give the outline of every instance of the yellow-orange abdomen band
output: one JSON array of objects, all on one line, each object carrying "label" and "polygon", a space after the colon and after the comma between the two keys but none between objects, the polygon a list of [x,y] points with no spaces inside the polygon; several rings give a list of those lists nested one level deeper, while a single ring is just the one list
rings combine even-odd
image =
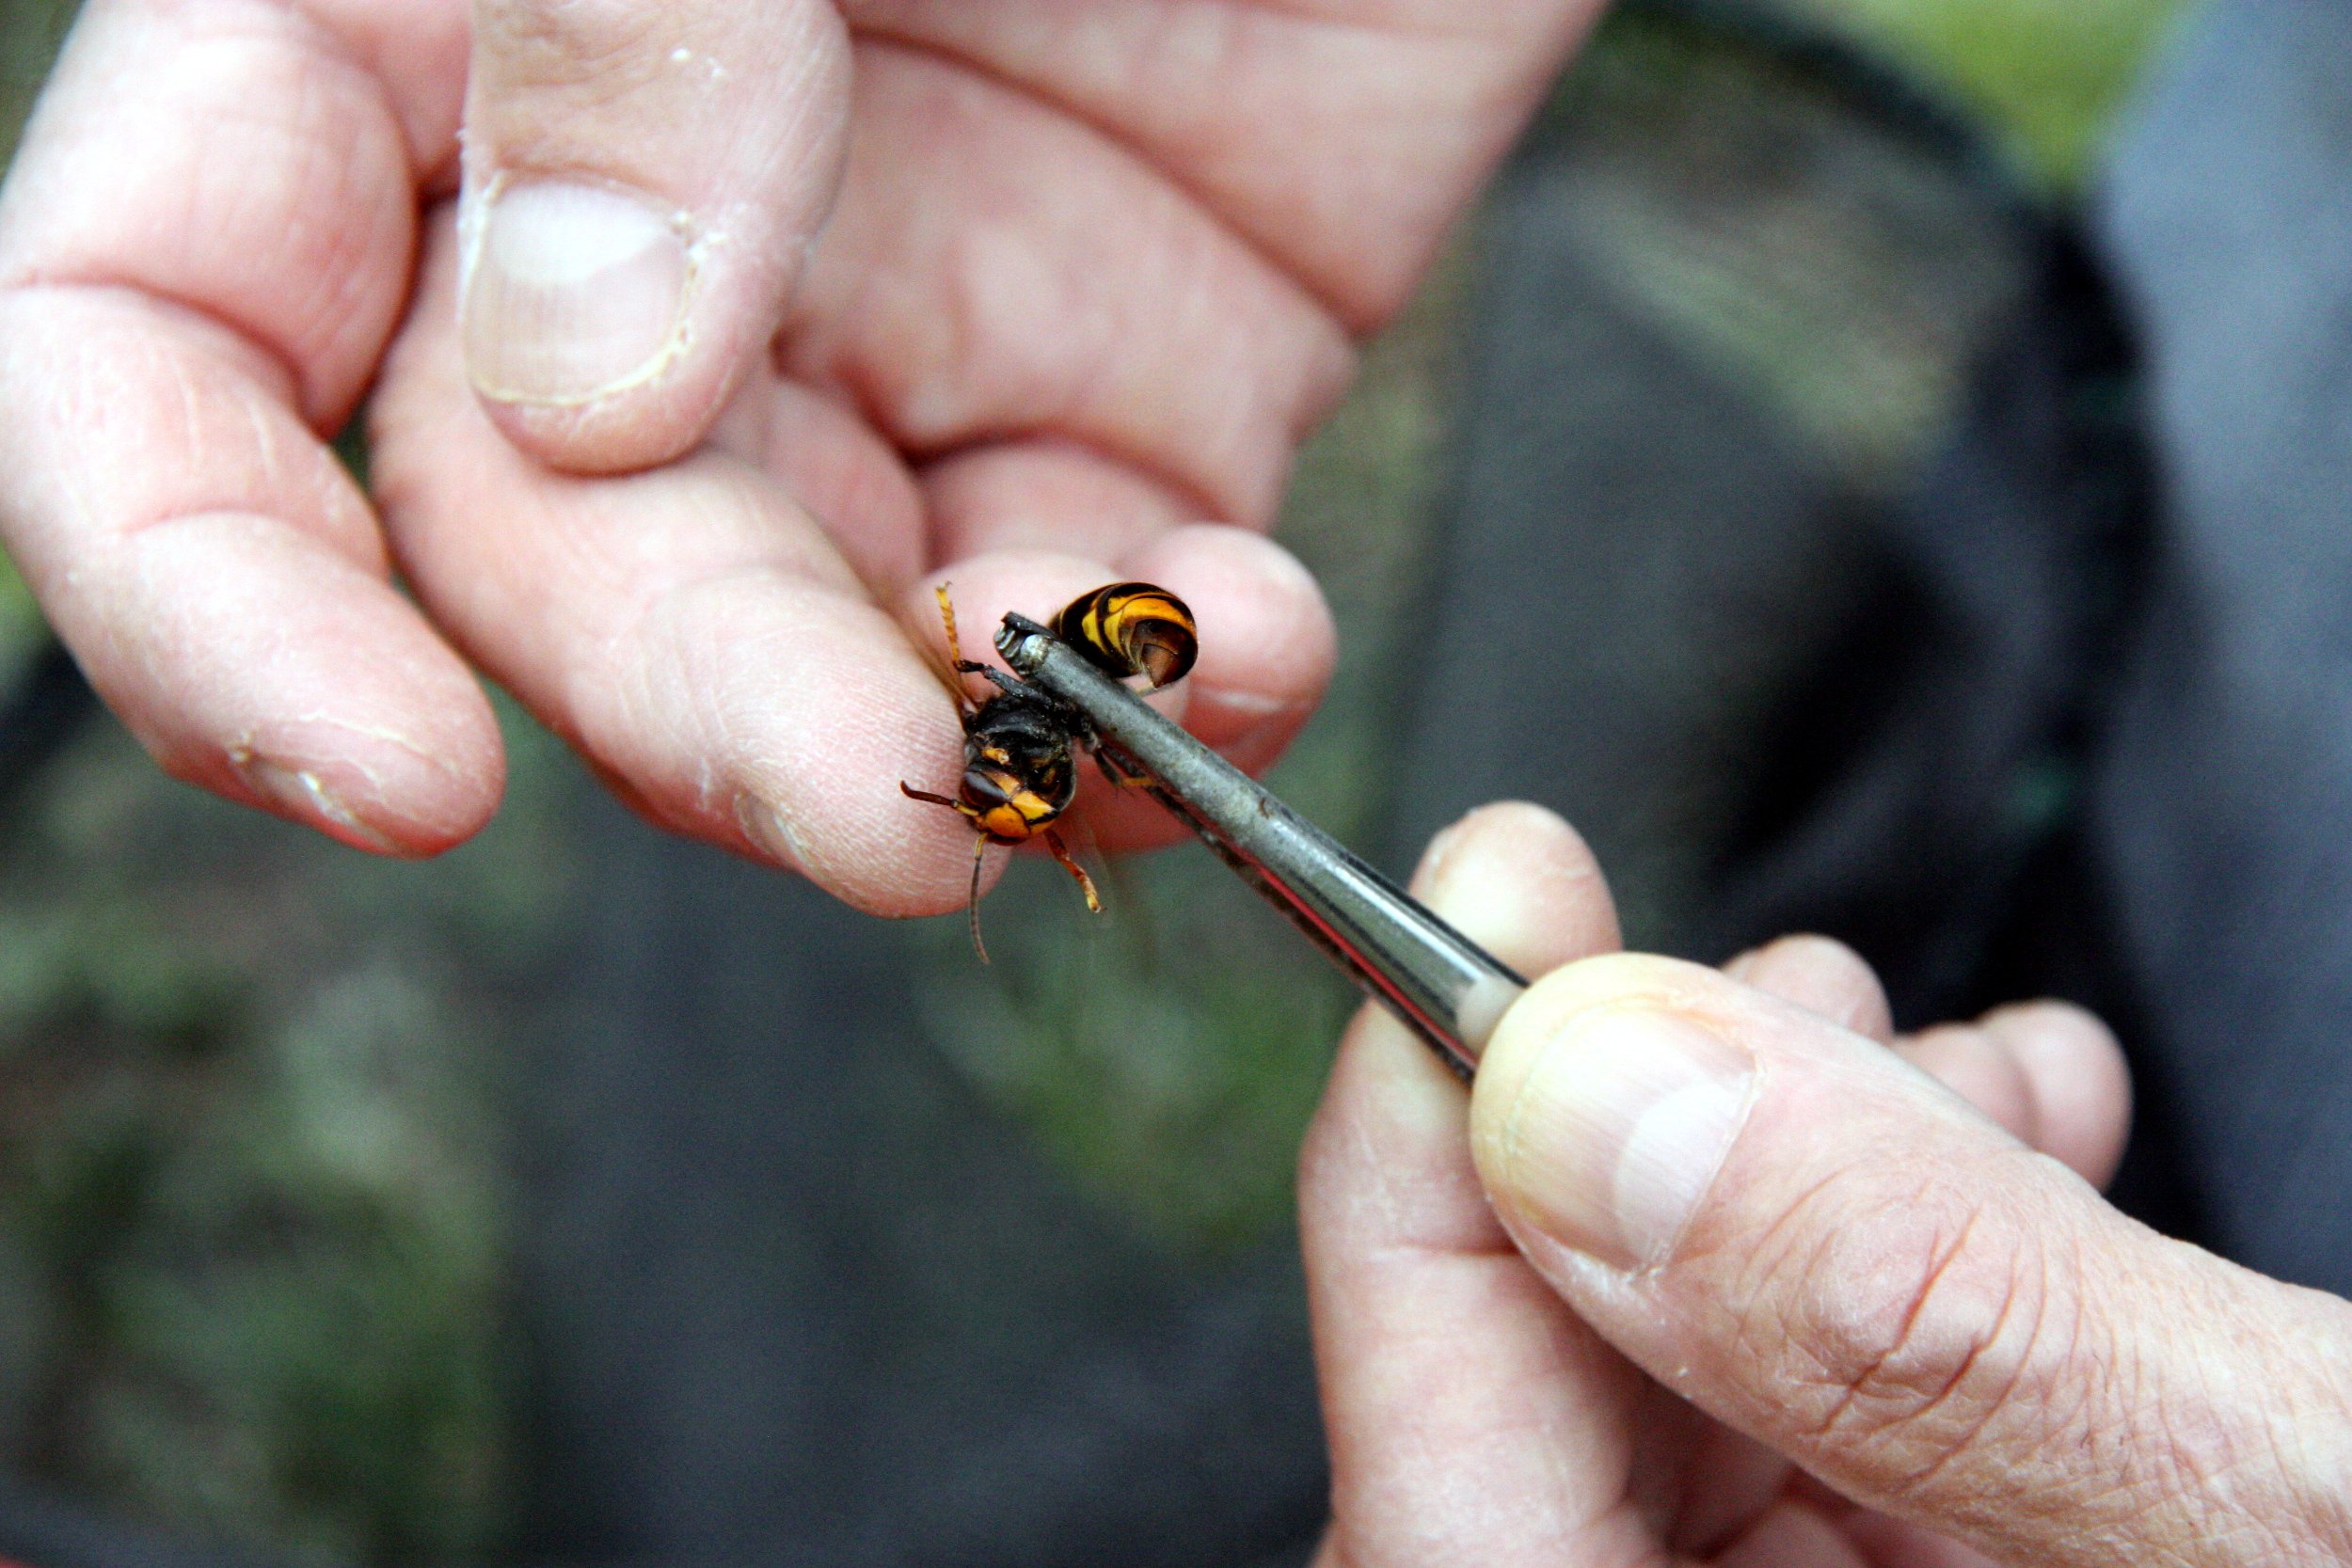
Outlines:
[{"label": "yellow-orange abdomen band", "polygon": [[1187,605],[1174,594],[1152,584],[1127,581],[1100,588],[1067,606],[1056,619],[1054,632],[1098,667],[1117,676],[1144,674],[1155,689],[1174,683],[1190,671],[1198,657],[1198,626]]}]

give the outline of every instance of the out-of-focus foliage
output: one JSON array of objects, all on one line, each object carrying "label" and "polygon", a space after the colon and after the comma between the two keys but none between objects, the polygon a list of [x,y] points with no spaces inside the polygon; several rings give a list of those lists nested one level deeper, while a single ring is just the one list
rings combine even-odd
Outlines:
[{"label": "out-of-focus foliage", "polygon": [[512,1054],[498,998],[543,945],[569,870],[532,784],[550,775],[549,742],[524,724],[510,726],[521,788],[491,832],[424,877],[349,854],[162,780],[119,730],[95,726],[11,808],[0,829],[0,1444],[18,1465],[180,1528],[313,1562],[471,1560],[502,1526],[507,1422],[505,1159],[493,1116],[499,1065]]},{"label": "out-of-focus foliage", "polygon": [[[1857,135],[1851,105],[1820,91],[1808,73],[1765,53],[1724,49],[1719,33],[1655,5],[1621,12],[1559,96],[1550,118],[1584,171],[1575,193],[1581,249],[1629,302],[1711,366],[1740,396],[1773,406],[1804,443],[1866,492],[1899,484],[1947,426],[1970,367],[1970,347],[2012,302],[2020,282],[2005,234],[1980,231],[1981,213],[1955,200],[1948,174],[1899,139]],[[1847,204],[1826,198],[1821,167],[1835,161],[1836,192],[1868,193]]]},{"label": "out-of-focus foliage", "polygon": [[1793,10],[1815,13],[1939,84],[1974,111],[2005,141],[2019,166],[2050,191],[2072,191],[2086,178],[2104,133],[2166,29],[2192,0],[1788,0]]},{"label": "out-of-focus foliage", "polygon": [[0,167],[12,155],[24,118],[71,21],[77,10],[79,0],[0,0]]},{"label": "out-of-focus foliage", "polygon": [[[78,0],[0,0],[0,171],[4,171],[18,141],[24,121],[65,32],[78,8]],[[0,694],[12,689],[45,634],[32,601],[4,552],[0,552]]]}]

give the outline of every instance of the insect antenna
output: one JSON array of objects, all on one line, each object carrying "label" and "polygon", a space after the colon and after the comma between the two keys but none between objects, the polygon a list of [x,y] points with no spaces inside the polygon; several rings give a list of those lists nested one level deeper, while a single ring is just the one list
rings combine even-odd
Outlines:
[{"label": "insect antenna", "polygon": [[982,937],[980,914],[980,886],[989,839],[985,834],[978,834],[976,839],[968,901],[968,915],[971,939],[979,960],[985,965],[992,963]]},{"label": "insect antenna", "polygon": [[927,643],[923,649],[925,659],[949,690],[961,715],[968,715],[977,708],[963,676],[968,666],[961,654],[956,616],[950,595],[951,584],[941,583],[934,591],[946,633],[947,657],[943,665],[934,648]]}]

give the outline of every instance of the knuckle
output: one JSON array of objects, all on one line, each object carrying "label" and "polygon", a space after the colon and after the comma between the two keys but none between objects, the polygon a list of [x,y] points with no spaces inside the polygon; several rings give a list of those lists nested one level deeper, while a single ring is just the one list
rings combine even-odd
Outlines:
[{"label": "knuckle", "polygon": [[1826,1458],[1867,1457],[1871,1476],[1905,1491],[1931,1486],[1934,1478],[1966,1456],[2031,1449],[2069,1419],[2063,1375],[2081,1330],[2071,1270],[2053,1266],[2047,1240],[2019,1214],[1931,1181],[1904,1192],[1867,1179],[1817,1192],[1797,1229],[1810,1241],[1783,1247],[1770,1266],[1783,1275],[1753,1299],[1781,1303],[1772,1322],[1753,1328],[1796,1349],[1805,1396],[1794,1410],[1798,1434]]}]

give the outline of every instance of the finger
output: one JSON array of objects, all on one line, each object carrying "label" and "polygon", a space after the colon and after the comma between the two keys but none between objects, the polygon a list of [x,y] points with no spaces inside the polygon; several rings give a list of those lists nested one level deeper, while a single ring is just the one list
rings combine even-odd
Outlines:
[{"label": "finger", "polygon": [[1871,966],[1845,944],[1824,937],[1799,934],[1740,955],[1724,966],[1724,973],[1736,980],[1813,1012],[1836,1024],[1889,1045],[1895,1037],[1891,1009],[1883,988]]},{"label": "finger", "polygon": [[964,904],[973,840],[958,818],[902,798],[898,785],[954,777],[962,748],[954,707],[939,678],[811,515],[754,465],[716,446],[660,469],[616,479],[553,473],[515,450],[466,392],[453,320],[454,241],[445,225],[428,258],[417,309],[373,405],[376,486],[405,573],[435,614],[479,663],[580,749],[644,812],[668,827],[799,871],[857,908],[892,915],[946,912]]},{"label": "finger", "polygon": [[2219,1539],[2262,1540],[2264,1561],[2342,1549],[2352,1367],[2352,1306],[2263,1280],[2124,1220],[2058,1162],[2035,1154],[1875,1044],[1704,969],[1658,959],[1605,958],[1542,981],[1505,1020],[1482,1069],[1472,1117],[1480,1171],[1519,1245],[1580,1314],[1678,1394],[1782,1451],[1855,1499],[2009,1560],[2063,1565],[2187,1559]]},{"label": "finger", "polygon": [[2103,1187],[2113,1179],[2123,1154],[2131,1125],[2132,1095],[2129,1070],[2118,1041],[2105,1023],[2082,1008],[2060,1003],[2037,1003],[2000,1009],[1987,1016],[1979,1026],[2016,1064],[2026,1087],[2031,1130],[2020,1135],[2036,1148],[2062,1161],[2094,1185]]},{"label": "finger", "polygon": [[414,4],[388,5],[334,33],[299,8],[219,1],[167,6],[114,1],[85,12],[0,201],[0,531],[54,625],[124,722],[172,773],[383,853],[430,853],[471,834],[496,805],[503,768],[488,704],[456,658],[389,585],[384,549],[365,503],[319,438],[347,417],[394,318],[410,262],[415,179],[454,125],[427,100],[395,100],[369,60],[411,82],[442,43],[460,35]]},{"label": "finger", "polygon": [[1297,284],[1115,141],[992,79],[905,49],[872,45],[858,52],[858,130],[838,204],[780,342],[781,364],[792,377],[851,400],[901,448],[934,463],[1009,441],[1045,436],[1094,451],[1181,497],[1190,517],[1265,527],[1278,505],[1295,447],[1335,404],[1354,365],[1345,333]]},{"label": "finger", "polygon": [[544,459],[583,471],[618,471],[655,465],[686,451],[701,438],[768,343],[836,186],[848,112],[848,40],[831,0],[478,0],[466,149],[464,346],[472,384],[507,435]]},{"label": "finger", "polygon": [[742,388],[712,432],[712,444],[747,461],[775,481],[801,508],[818,522],[879,602],[893,603],[930,565],[930,554],[923,494],[901,458],[852,409],[799,384],[757,374]]},{"label": "finger", "polygon": [[1903,1056],[1952,1089],[2019,1140],[2061,1161],[2096,1186],[2112,1179],[2129,1131],[2130,1085],[2120,1049],[2105,1026],[2080,1010],[2057,1004],[2038,1004],[2000,1010],[1977,1023],[1938,1026],[1904,1040],[1897,1047]]},{"label": "finger", "polygon": [[2031,1147],[2037,1147],[2038,1121],[2033,1089],[2020,1058],[1988,1032],[1976,1024],[1943,1024],[1904,1038],[1897,1048],[1900,1055],[1960,1096],[2010,1134]]},{"label": "finger", "polygon": [[[79,19],[29,126],[0,204],[0,288],[45,296],[124,293],[192,315],[240,339],[282,379],[284,399],[312,428],[331,434],[348,419],[399,316],[416,240],[415,188],[453,146],[457,88],[430,85],[432,64],[453,71],[463,57],[463,20],[427,0],[294,7],[251,0],[93,0]],[[368,67],[396,68],[396,81]]]},{"label": "finger", "polygon": [[1517,0],[1509,5],[1463,7],[1454,0],[1388,0],[1375,7],[1079,7],[1067,0],[846,0],[845,8],[862,31],[911,40],[1070,109],[1182,176],[1255,245],[1305,280],[1359,331],[1375,326],[1403,303],[1420,271],[1555,77],[1561,58],[1600,8],[1595,0]]},{"label": "finger", "polygon": [[1885,1516],[1857,1512],[1840,1521],[1840,1528],[1872,1568],[1999,1568],[1993,1559],[1955,1541]]},{"label": "finger", "polygon": [[1869,1564],[1836,1526],[1803,1505],[1791,1502],[1773,1507],[1714,1560],[1714,1568],[1869,1568]]},{"label": "finger", "polygon": [[2097,1186],[2110,1180],[2122,1154],[2130,1119],[2130,1081],[2119,1045],[2105,1025],[2086,1012],[2061,1004],[2036,1004],[1999,1010],[1978,1023],[1945,1025],[1896,1041],[1886,995],[1873,970],[1847,946],[1826,938],[1799,935],[1741,955],[1724,967],[1726,975],[1879,1042],[1893,1045],[1902,1056],[1958,1093],[2018,1139],[2058,1159]]},{"label": "finger", "polygon": [[941,562],[950,562],[999,550],[1060,549],[1109,561],[1140,547],[1159,534],[1193,519],[1193,510],[1181,496],[1133,468],[1070,440],[1041,436],[981,444],[929,466],[923,478]]},{"label": "finger", "polygon": [[[1368,1007],[1350,1030],[1301,1158],[1301,1223],[1333,1476],[1334,1537],[1327,1560],[1368,1560],[1345,1543],[1410,1542],[1413,1561],[1492,1561],[1591,1547],[1590,1560],[1630,1560],[1645,1526],[1624,1504],[1631,1449],[1626,1416],[1641,1382],[1568,1316],[1517,1258],[1484,1200],[1467,1155],[1463,1090],[1423,1044],[1384,1014]],[[1530,973],[1616,944],[1615,923],[1598,870],[1566,825],[1531,806],[1500,806],[1476,813],[1431,845],[1414,889],[1471,938]]]}]

